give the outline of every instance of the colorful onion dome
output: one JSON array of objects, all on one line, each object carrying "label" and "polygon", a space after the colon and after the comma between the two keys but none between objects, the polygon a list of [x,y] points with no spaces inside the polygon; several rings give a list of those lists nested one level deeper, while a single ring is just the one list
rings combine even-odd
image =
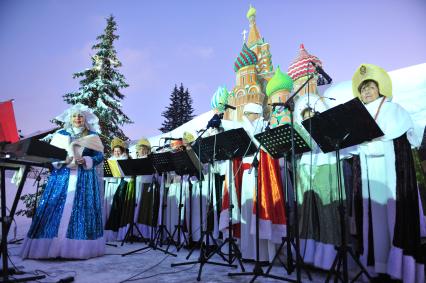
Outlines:
[{"label": "colorful onion dome", "polygon": [[305,49],[303,44],[301,44],[300,47],[299,53],[297,57],[290,66],[289,65],[288,72],[289,76],[293,79],[293,81],[297,80],[297,79],[308,75],[312,73],[315,73],[315,69],[314,66],[309,62],[313,62],[316,64],[320,66],[322,66],[322,62],[315,56],[309,54]]},{"label": "colorful onion dome", "polygon": [[251,17],[256,15],[256,10],[251,4],[250,7],[246,15],[247,19],[250,19]]},{"label": "colorful onion dome", "polygon": [[258,62],[256,54],[251,50],[249,49],[245,43],[244,44],[242,50],[239,55],[235,61],[234,66],[234,71],[236,72],[241,68],[247,66],[254,65]]},{"label": "colorful onion dome", "polygon": [[214,94],[211,101],[211,108],[214,110],[219,110],[217,111],[222,112],[225,110],[223,104],[227,104],[229,96],[229,94],[225,86],[221,87],[220,85],[217,90]]},{"label": "colorful onion dome", "polygon": [[293,87],[293,81],[291,77],[287,74],[281,71],[279,66],[278,65],[274,75],[268,83],[266,87],[266,93],[268,97],[270,96],[277,91],[282,90],[286,90],[291,91]]}]

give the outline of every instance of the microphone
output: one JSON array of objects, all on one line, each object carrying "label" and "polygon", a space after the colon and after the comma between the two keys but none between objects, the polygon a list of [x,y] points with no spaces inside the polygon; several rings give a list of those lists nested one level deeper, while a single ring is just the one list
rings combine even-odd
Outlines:
[{"label": "microphone", "polygon": [[315,68],[317,73],[318,73],[323,76],[326,80],[329,85],[332,81],[332,78],[324,71],[322,67],[316,64],[315,62],[311,61],[310,62]]},{"label": "microphone", "polygon": [[206,128],[219,128],[221,124],[221,120],[223,117],[223,113],[221,113],[221,115],[216,114],[209,120],[207,125]]},{"label": "microphone", "polygon": [[236,107],[228,104],[222,103],[218,103],[224,106],[226,111],[226,109],[229,109],[236,110]]},{"label": "microphone", "polygon": [[181,142],[182,138],[175,138],[169,137],[165,137],[164,139],[165,141],[172,140],[180,140]]}]

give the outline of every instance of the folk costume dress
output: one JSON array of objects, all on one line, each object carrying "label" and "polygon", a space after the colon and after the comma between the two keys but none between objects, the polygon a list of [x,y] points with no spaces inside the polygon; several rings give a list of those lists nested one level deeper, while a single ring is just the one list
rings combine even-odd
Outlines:
[{"label": "folk costume dress", "polygon": [[390,101],[392,93],[391,81],[387,73],[382,69],[376,66],[368,64],[362,64],[358,69],[353,78],[353,87],[354,95],[359,96],[358,87],[362,81],[370,79],[378,83],[380,94],[385,95],[365,105],[368,111],[385,135],[372,141],[359,146],[359,152],[361,171],[362,193],[362,227],[363,251],[361,259],[372,273],[386,273],[394,278],[401,279],[405,282],[424,282],[424,265],[421,261],[420,246],[420,217],[418,189],[411,150],[411,145],[418,146],[420,141],[414,134],[414,127],[408,112],[400,106]]},{"label": "folk costume dress", "polygon": [[[127,183],[124,178],[108,177],[105,178],[105,187],[103,199],[103,211],[104,235],[106,241],[114,241],[118,239],[118,229],[120,225],[119,223],[120,219],[117,215],[119,214],[117,208],[117,198],[121,199],[119,194],[116,195],[117,191],[121,192],[121,196],[127,188]],[[124,154],[118,158],[113,156],[108,159],[110,160],[120,160],[127,159],[127,156]],[[114,205],[114,199],[116,203]],[[112,218],[110,217],[112,212]],[[108,222],[108,228],[106,227]]]},{"label": "folk costume dress", "polygon": [[[140,236],[139,231],[144,238],[154,237],[155,229],[151,229],[158,226],[160,216],[160,202],[163,190],[162,186],[164,183],[161,176],[150,174],[152,175],[142,175],[136,176],[135,183],[135,191],[131,196],[135,196],[135,200],[136,205],[134,211],[134,221],[138,229],[133,229],[133,236]],[[147,158],[147,154],[151,151],[151,145],[148,139],[142,137],[138,142],[135,147],[136,152],[135,155],[136,158]],[[146,152],[142,153],[138,152],[145,146]]]},{"label": "folk costume dress", "polygon": [[[241,199],[241,250],[244,259],[256,259],[256,201],[259,201],[259,235],[260,241],[259,256],[260,260],[267,261],[271,261],[275,255],[276,249],[276,244],[281,243],[281,239],[286,236],[286,218],[284,208],[283,185],[281,178],[281,173],[278,160],[273,158],[261,149],[259,156],[258,179],[255,178],[254,169],[250,175],[245,164],[251,164],[253,161],[253,157],[247,157],[243,158],[243,169]],[[263,130],[263,119],[256,120],[252,124],[243,116],[243,122],[244,128],[254,140],[254,135]],[[258,183],[259,191],[259,195],[256,199],[255,182]]]},{"label": "folk costume dress", "polygon": [[136,215],[135,219],[138,227],[144,238],[150,238],[152,231],[151,227],[156,227],[159,222],[160,216],[160,207],[161,193],[164,189],[162,188],[163,184],[161,176],[146,175],[136,176],[136,184],[137,200]]},{"label": "folk costume dress", "polygon": [[120,217],[117,239],[121,241],[125,239],[126,235],[131,224],[133,224],[135,215],[135,208],[137,203],[136,196],[135,177],[125,177],[124,180],[127,184],[122,201],[122,209]]},{"label": "folk costume dress", "polygon": [[65,128],[54,134],[51,143],[64,148],[68,142],[68,153],[76,158],[80,155],[87,161],[84,166],[78,165],[73,162],[67,165],[63,164],[53,164],[54,168],[50,175],[45,189],[38,205],[36,213],[22,247],[21,256],[25,258],[41,259],[46,258],[58,258],[85,259],[103,255],[105,251],[105,241],[103,236],[102,212],[99,185],[95,167],[103,161],[103,146],[99,137],[94,130],[99,130],[97,125],[98,119],[87,107],[77,104],[56,119],[67,122],[74,112],[84,113],[89,130],[79,131],[67,123]]},{"label": "folk costume dress", "polygon": [[[308,133],[301,124],[303,120],[302,114],[307,109],[315,109],[315,111],[323,112],[329,108],[324,99],[315,93],[306,93],[296,98],[295,107],[295,127],[305,140],[312,150],[302,154],[297,161],[297,172],[296,176],[297,182],[299,228],[301,255],[305,262],[326,270],[330,269],[336,254],[335,246],[339,246],[341,241],[340,220],[338,209],[338,196],[336,164],[335,152],[323,153],[314,140],[310,137]],[[341,150],[339,155],[343,158],[348,156],[346,150]],[[343,199],[346,199],[345,188],[345,183],[342,182]],[[342,169],[345,161],[341,161],[340,165]],[[344,180],[343,173],[340,180]]]},{"label": "folk costume dress", "polygon": [[[204,164],[203,169],[203,180],[199,182],[198,178],[191,177],[192,189],[192,194],[187,196],[186,203],[189,203],[191,197],[191,210],[186,210],[187,226],[191,225],[191,229],[187,229],[192,232],[191,237],[193,241],[197,241],[200,239],[201,233],[200,223],[203,223],[203,231],[211,231],[214,238],[217,239],[219,235],[218,224],[217,205],[216,200],[217,198],[216,191],[215,173],[220,174],[220,163],[216,161],[213,165],[209,164]],[[201,196],[202,208],[201,206],[202,214],[200,216],[200,198]],[[210,178],[208,174],[208,166],[210,166]],[[187,220],[191,219],[191,221]]]},{"label": "folk costume dress", "polygon": [[[121,177],[119,185],[114,194],[109,216],[106,222],[105,227],[105,237],[107,241],[124,240],[127,230],[131,226],[128,224],[133,222],[135,207],[136,203],[135,196],[135,180],[131,177]],[[128,159],[127,154],[124,154],[117,159],[125,160]]]},{"label": "folk costume dress", "polygon": [[[167,209],[164,216],[165,221],[167,228],[172,235],[174,233],[173,241],[177,241],[179,237],[176,229],[176,225],[180,223],[182,224],[180,239],[180,243],[184,243],[185,239],[183,233],[187,232],[187,228],[185,224],[185,210],[188,204],[186,203],[187,195],[189,191],[189,185],[190,181],[188,175],[180,176],[174,172],[170,172],[167,174],[166,187],[168,187],[167,194]],[[180,199],[183,206],[181,209],[180,220],[179,217],[179,207]],[[181,186],[181,181],[182,183],[182,189]]]},{"label": "folk costume dress", "polygon": [[[265,261],[272,260],[275,255],[276,249],[275,244],[281,242],[281,238],[285,236],[286,229],[284,208],[280,172],[278,160],[274,160],[269,156],[265,152],[261,151],[259,159],[259,172],[257,181],[253,170],[249,175],[250,166],[253,161],[253,157],[243,157],[242,164],[237,161],[233,161],[233,170],[232,174],[235,176],[232,189],[233,201],[239,204],[234,206],[233,214],[240,211],[239,217],[234,217],[240,225],[240,247],[243,259],[256,259],[256,194],[255,188],[258,181],[260,196],[260,209],[259,213],[260,221],[259,237],[260,241],[259,256],[260,260]],[[255,134],[262,131],[264,124],[263,118],[258,119],[251,123],[244,115],[243,120],[243,127],[253,140]],[[227,227],[224,222],[228,219],[221,217],[230,214],[227,210],[226,202],[228,195],[228,190],[224,190],[224,197],[223,208],[220,221],[222,227]],[[244,107],[244,112],[261,113],[261,106],[253,103],[249,103]],[[229,187],[228,177],[225,182],[225,188]],[[227,176],[231,176],[229,172]]]},{"label": "folk costume dress", "polygon": [[[231,160],[215,161],[213,166],[211,166],[211,188],[215,188],[208,194],[208,184],[204,185],[209,176],[205,176],[203,184],[203,195],[207,194],[206,199],[213,199],[213,209],[217,210],[214,214],[214,218],[208,221],[210,227],[213,219],[213,234],[215,238],[220,230],[228,238],[228,233],[230,206],[230,197],[232,198],[233,207],[232,211],[233,237],[240,238],[240,203],[241,181],[242,171],[235,172],[241,163],[241,158]],[[215,114],[223,115],[226,109],[223,105],[228,104],[229,94],[225,86],[220,86],[214,94],[211,100],[211,107]],[[204,135],[206,137],[216,135],[220,132],[242,127],[239,122],[228,120],[222,120],[219,128],[208,128]],[[202,208],[206,211],[204,203]],[[230,163],[233,163],[230,169]],[[232,181],[232,187],[229,186]],[[218,177],[212,177],[216,175]],[[233,193],[230,195],[229,192]]]}]

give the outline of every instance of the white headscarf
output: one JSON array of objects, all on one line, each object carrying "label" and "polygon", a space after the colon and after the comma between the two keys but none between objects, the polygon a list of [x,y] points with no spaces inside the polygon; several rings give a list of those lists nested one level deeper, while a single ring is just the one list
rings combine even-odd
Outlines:
[{"label": "white headscarf", "polygon": [[245,114],[247,112],[261,114],[263,113],[263,107],[261,105],[254,103],[249,103],[244,106],[243,114]]},{"label": "white headscarf", "polygon": [[85,127],[89,130],[98,133],[100,133],[99,121],[98,117],[94,114],[92,110],[85,105],[81,104],[82,103],[77,103],[68,109],[64,111],[61,115],[57,116],[55,119],[64,123],[64,127],[65,129],[69,129],[73,127],[72,124],[72,118],[73,114],[78,113],[83,115],[85,119]]}]

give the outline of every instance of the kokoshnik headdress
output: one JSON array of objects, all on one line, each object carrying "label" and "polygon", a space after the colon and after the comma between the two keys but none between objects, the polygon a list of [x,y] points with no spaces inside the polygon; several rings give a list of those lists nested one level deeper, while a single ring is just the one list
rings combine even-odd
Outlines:
[{"label": "kokoshnik headdress", "polygon": [[55,118],[57,120],[64,123],[64,128],[67,129],[72,128],[72,116],[77,113],[81,114],[84,116],[85,120],[85,127],[89,130],[100,134],[99,120],[98,118],[89,107],[80,103],[79,103],[72,106],[66,110],[61,114]]},{"label": "kokoshnik headdress", "polygon": [[127,147],[126,143],[124,141],[117,137],[114,137],[111,142],[111,149],[114,149],[116,147],[121,147],[122,149],[126,149]]},{"label": "kokoshnik headdress", "polygon": [[356,97],[360,97],[360,93],[359,86],[365,81],[370,80],[374,81],[378,84],[379,92],[382,95],[390,99],[392,98],[392,83],[391,79],[389,75],[385,70],[378,66],[371,64],[361,64],[357,69],[354,74],[352,78],[352,85],[353,95]]}]

